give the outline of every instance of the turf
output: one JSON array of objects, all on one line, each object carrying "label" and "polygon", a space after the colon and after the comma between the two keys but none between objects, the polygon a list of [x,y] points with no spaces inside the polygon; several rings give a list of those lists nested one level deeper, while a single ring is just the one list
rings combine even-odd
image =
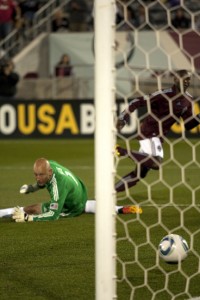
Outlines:
[{"label": "turf", "polygon": [[[143,214],[139,216],[132,215],[122,216],[117,216],[116,228],[117,234],[117,273],[118,277],[117,286],[118,299],[123,300],[132,299],[136,300],[151,299],[154,294],[156,300],[183,299],[200,296],[199,273],[200,238],[199,224],[200,216],[199,204],[200,200],[199,179],[200,147],[197,140],[192,140],[188,143],[177,140],[165,144],[165,161],[160,172],[151,171],[147,179],[126,193],[119,194],[117,200],[118,204],[139,203],[143,209]],[[66,219],[50,222],[45,222],[16,224],[9,219],[0,219],[1,242],[0,247],[0,299],[65,299],[69,300],[84,299],[95,300],[95,216],[85,214],[74,219]],[[27,141],[8,140],[0,142],[1,151],[0,162],[0,183],[1,187],[0,202],[0,208],[31,204],[49,199],[46,190],[30,195],[19,195],[19,188],[22,184],[34,182],[32,167],[34,160],[39,157],[44,157],[56,160],[70,169],[83,179],[87,186],[90,200],[94,198],[94,140],[31,140]],[[169,265],[158,259],[157,250],[160,239],[168,232],[179,233],[184,236],[192,248],[187,259],[180,265]],[[128,159],[122,159],[117,162],[118,175],[122,175],[131,170],[133,163]],[[164,183],[160,182],[159,174],[163,179]],[[132,143],[132,147],[137,148],[136,144]],[[192,153],[191,144],[195,145]],[[196,156],[196,161],[191,160]]]}]

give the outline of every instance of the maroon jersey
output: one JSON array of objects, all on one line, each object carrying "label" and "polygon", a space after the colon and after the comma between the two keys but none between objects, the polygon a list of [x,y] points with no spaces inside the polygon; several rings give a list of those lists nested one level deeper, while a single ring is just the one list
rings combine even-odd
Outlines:
[{"label": "maroon jersey", "polygon": [[137,109],[137,108],[146,106],[148,111],[148,115],[144,117],[143,121],[142,121],[139,133],[139,139],[165,136],[169,131],[172,125],[179,120],[180,116],[183,120],[186,128],[188,130],[198,125],[198,124],[193,113],[192,97],[187,91],[182,95],[179,91],[177,94],[175,86],[172,86],[171,88],[156,92],[148,96],[140,97],[132,100],[129,105],[127,110],[126,110],[119,116],[119,120],[124,120],[122,121],[128,122],[131,113]]},{"label": "maroon jersey", "polygon": [[17,5],[15,1],[9,0],[0,0],[0,23],[3,23],[12,21],[13,12],[15,11]]}]

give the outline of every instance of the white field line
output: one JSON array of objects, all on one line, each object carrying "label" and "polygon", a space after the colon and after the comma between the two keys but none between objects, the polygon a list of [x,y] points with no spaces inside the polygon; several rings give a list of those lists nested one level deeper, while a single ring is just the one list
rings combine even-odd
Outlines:
[{"label": "white field line", "polygon": [[[25,166],[17,166],[19,167],[15,166],[14,167],[12,166],[2,166],[1,165],[0,170],[31,170],[32,172],[32,168]],[[67,168],[69,169],[84,170],[90,170],[94,169],[93,167],[89,166],[72,166],[68,165]]]},{"label": "white field line", "polygon": [[[32,168],[25,166],[13,166],[7,165],[9,166],[0,166],[0,170],[32,170]],[[85,165],[77,166],[73,166],[67,165],[65,166],[69,169],[84,170],[90,170],[94,169],[94,166]],[[180,169],[179,167],[169,166],[167,166],[162,168],[166,169]],[[119,169],[127,169],[130,167],[128,166],[120,166]],[[200,168],[196,167],[189,167],[191,168],[187,168],[187,170],[189,169],[193,170],[197,169],[196,170]],[[133,164],[133,168],[135,167]]]}]

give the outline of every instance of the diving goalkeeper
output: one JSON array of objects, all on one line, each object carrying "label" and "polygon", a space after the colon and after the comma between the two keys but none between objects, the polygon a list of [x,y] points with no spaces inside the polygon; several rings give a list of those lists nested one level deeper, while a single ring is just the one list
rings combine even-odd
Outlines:
[{"label": "diving goalkeeper", "polygon": [[[0,217],[12,216],[12,218],[17,222],[58,220],[61,217],[75,217],[80,215],[83,213],[95,213],[96,204],[96,200],[88,200],[87,191],[83,182],[67,168],[54,161],[43,158],[39,158],[34,162],[33,170],[36,181],[36,183],[32,185],[23,185],[20,190],[20,193],[26,194],[38,191],[42,188],[46,188],[48,190],[50,197],[50,201],[36,204],[24,207],[19,207],[4,209],[0,210]],[[133,213],[140,213],[143,211],[137,206],[130,205],[132,206],[115,206],[116,213],[126,214]]]}]

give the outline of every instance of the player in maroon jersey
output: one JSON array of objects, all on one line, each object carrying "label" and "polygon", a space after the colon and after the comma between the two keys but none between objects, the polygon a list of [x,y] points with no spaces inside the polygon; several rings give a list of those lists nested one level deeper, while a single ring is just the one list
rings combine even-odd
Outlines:
[{"label": "player in maroon jersey", "polygon": [[119,146],[116,147],[116,155],[121,156],[127,156],[137,163],[137,167],[131,172],[123,177],[120,181],[116,183],[115,188],[117,192],[125,191],[126,186],[130,188],[135,185],[140,179],[145,177],[150,169],[158,170],[164,156],[162,144],[163,142],[163,137],[167,135],[172,125],[182,117],[184,124],[186,130],[190,130],[200,124],[200,114],[194,116],[193,111],[192,96],[186,91],[190,85],[191,74],[186,70],[178,70],[174,76],[174,84],[171,88],[159,91],[156,92],[148,96],[138,97],[130,102],[127,109],[120,114],[117,121],[117,128],[119,132],[126,124],[129,120],[130,114],[140,107],[148,106],[148,115],[143,120],[140,126],[138,138],[140,146],[139,152],[133,151],[129,151]]}]

